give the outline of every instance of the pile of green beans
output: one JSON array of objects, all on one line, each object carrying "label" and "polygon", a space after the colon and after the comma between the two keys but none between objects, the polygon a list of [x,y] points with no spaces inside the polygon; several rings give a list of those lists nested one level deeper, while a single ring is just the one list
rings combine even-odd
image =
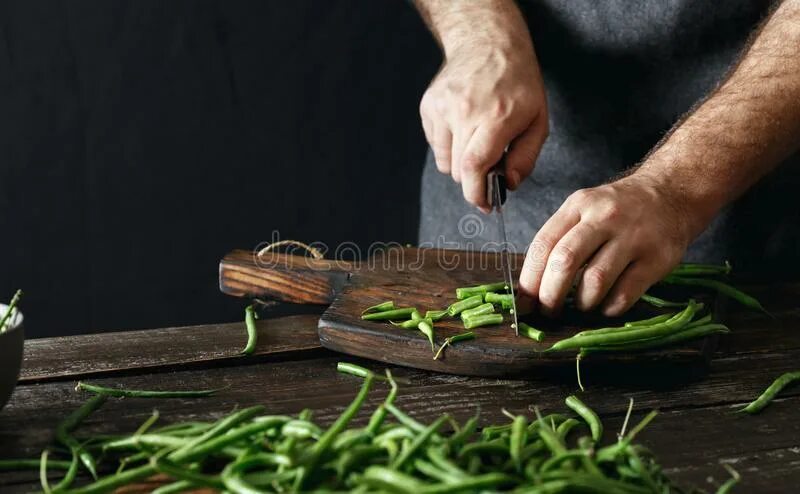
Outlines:
[{"label": "pile of green beans", "polygon": [[[99,460],[97,470],[102,475],[95,480],[76,479],[77,460],[51,459],[55,451],[45,450],[39,460],[12,460],[0,462],[0,470],[39,469],[44,492],[80,494],[101,494],[163,473],[171,481],[153,492],[157,494],[173,493],[205,488],[239,494],[255,494],[273,492],[438,493],[442,494],[500,492],[534,494],[584,492],[631,494],[683,492],[669,480],[650,450],[632,441],[656,415],[651,412],[637,425],[626,431],[632,408],[632,400],[621,433],[605,445],[603,424],[597,414],[573,395],[564,404],[577,415],[570,417],[557,413],[542,416],[536,408],[533,415],[506,412],[511,422],[480,427],[478,413],[462,423],[445,413],[429,423],[420,422],[395,406],[399,386],[387,370],[388,395],[358,426],[352,423],[359,415],[378,376],[368,369],[349,363],[339,363],[339,370],[364,379],[357,396],[328,427],[315,423],[310,409],[295,415],[268,415],[260,405],[242,409],[213,422],[188,422],[157,426],[159,416],[156,412],[131,434],[75,437],[74,441]],[[107,395],[100,393],[68,419],[71,434],[89,414],[100,406]],[[57,485],[50,486],[50,470],[69,471]],[[739,477],[733,472],[734,477],[721,486],[718,494],[728,493]]]},{"label": "pile of green beans", "polygon": [[[465,329],[471,330],[479,327],[501,325],[504,320],[503,311],[512,311],[513,305],[511,293],[497,293],[498,289],[505,291],[509,288],[504,282],[493,283],[467,287],[456,288],[456,301],[443,310],[426,310],[424,318],[419,310],[413,307],[397,307],[393,301],[384,301],[365,309],[361,315],[362,320],[377,321],[387,321],[398,327],[408,329],[417,329],[425,335],[434,351],[435,345],[435,323],[447,317],[460,319]],[[447,338],[434,353],[434,360],[438,359],[446,347],[458,342],[475,338],[476,334],[470,331],[461,335],[455,335]],[[528,325],[520,325],[522,334],[538,342],[543,339],[544,333]]]}]

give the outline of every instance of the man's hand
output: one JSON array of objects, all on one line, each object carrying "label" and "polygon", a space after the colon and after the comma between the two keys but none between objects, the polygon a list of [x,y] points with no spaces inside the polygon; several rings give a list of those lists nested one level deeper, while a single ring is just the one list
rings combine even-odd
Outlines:
[{"label": "man's hand", "polygon": [[520,280],[521,293],[537,298],[543,312],[552,315],[558,313],[568,292],[579,275],[580,279],[575,296],[577,308],[588,311],[603,302],[603,313],[609,316],[621,315],[653,284],[663,278],[681,259],[701,220],[692,216],[679,204],[674,203],[674,194],[646,176],[634,174],[609,184],[590,189],[583,189],[572,194],[540,230],[528,250]]},{"label": "man's hand", "polygon": [[515,189],[532,171],[537,157],[548,133],[547,108],[541,76],[527,27],[512,0],[478,0],[467,2],[419,0],[420,9],[443,47],[445,58],[444,65],[422,98],[420,110],[426,137],[433,151],[438,169],[460,183],[467,201],[487,211],[486,192],[486,177],[488,172],[500,159],[505,149],[509,147],[505,169],[509,187]]},{"label": "man's hand", "polygon": [[650,285],[660,280],[681,258],[688,244],[703,231],[718,212],[800,147],[800,0],[783,0],[748,47],[732,73],[698,108],[684,118],[632,174],[613,183],[574,193],[537,234],[527,253],[520,281],[520,291],[540,302],[545,312],[554,313],[558,311],[579,270],[585,266],[577,287],[576,300],[579,309],[589,309],[603,301],[606,315],[619,315],[630,307]]}]

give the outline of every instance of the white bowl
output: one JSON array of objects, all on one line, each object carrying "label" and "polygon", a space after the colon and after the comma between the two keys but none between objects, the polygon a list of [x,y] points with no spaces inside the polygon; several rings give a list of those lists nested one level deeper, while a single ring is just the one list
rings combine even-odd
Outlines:
[{"label": "white bowl", "polygon": [[[17,383],[23,355],[24,337],[24,320],[23,316],[20,312],[15,311],[14,315],[9,319],[6,331],[0,333],[0,411],[8,401]],[[0,304],[0,317],[6,313],[8,306],[4,304]]]}]

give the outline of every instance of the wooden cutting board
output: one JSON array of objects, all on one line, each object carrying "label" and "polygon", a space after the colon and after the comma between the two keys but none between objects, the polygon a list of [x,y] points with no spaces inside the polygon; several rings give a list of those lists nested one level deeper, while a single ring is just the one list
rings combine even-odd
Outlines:
[{"label": "wooden cutting board", "polygon": [[[394,364],[462,375],[495,376],[524,375],[554,366],[574,365],[575,352],[542,353],[553,343],[588,328],[620,324],[621,321],[567,309],[558,320],[549,320],[537,315],[519,317],[523,321],[547,332],[541,343],[514,334],[509,321],[501,325],[475,329],[477,339],[458,343],[446,349],[438,360],[434,360],[429,340],[417,330],[397,328],[385,322],[363,321],[360,314],[367,307],[392,299],[397,307],[414,306],[423,313],[431,309],[443,309],[455,301],[455,288],[503,280],[499,254],[400,247],[379,252],[363,262],[323,260],[284,254],[270,254],[258,259],[252,251],[234,251],[224,257],[220,264],[219,278],[221,291],[234,296],[278,300],[292,303],[329,305],[320,319],[318,333],[322,345],[331,350]],[[716,338],[712,337],[686,346],[632,354],[593,356],[595,361],[644,361],[670,363],[705,362],[716,345]],[[436,348],[449,336],[466,332],[459,319],[445,319],[435,324]],[[641,303],[625,316],[627,321],[657,315],[657,309]],[[511,260],[517,277],[522,265],[522,254]]]}]

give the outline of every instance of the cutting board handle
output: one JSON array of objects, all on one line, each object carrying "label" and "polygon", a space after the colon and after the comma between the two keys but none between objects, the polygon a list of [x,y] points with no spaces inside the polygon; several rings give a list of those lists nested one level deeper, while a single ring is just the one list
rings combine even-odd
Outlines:
[{"label": "cutting board handle", "polygon": [[344,285],[353,269],[353,264],[346,261],[321,259],[269,252],[259,258],[254,251],[236,250],[229,253],[219,262],[219,285],[222,292],[231,296],[275,300],[292,303],[330,305],[337,293]]}]

